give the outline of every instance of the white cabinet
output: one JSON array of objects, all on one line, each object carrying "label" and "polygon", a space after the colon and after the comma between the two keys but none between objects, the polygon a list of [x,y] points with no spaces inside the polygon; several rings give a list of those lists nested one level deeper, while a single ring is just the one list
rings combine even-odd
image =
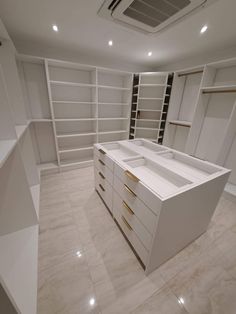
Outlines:
[{"label": "white cabinet", "polygon": [[94,150],[95,172],[95,187],[107,206],[141,261],[147,274],[149,273],[166,261],[203,233],[207,228],[228,178],[230,170],[199,160],[188,155],[151,142],[144,139],[139,139],[99,144],[95,144]]}]

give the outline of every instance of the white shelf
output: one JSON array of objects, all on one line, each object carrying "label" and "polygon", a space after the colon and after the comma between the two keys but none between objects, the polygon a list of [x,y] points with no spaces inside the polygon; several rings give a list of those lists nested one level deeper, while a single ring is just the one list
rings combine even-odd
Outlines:
[{"label": "white shelf", "polygon": [[140,111],[151,112],[160,112],[163,110],[159,110],[147,109],[139,109],[136,111]]},{"label": "white shelf", "polygon": [[45,122],[52,122],[52,119],[31,119],[30,121],[31,123],[35,123],[40,122],[38,123]]},{"label": "white shelf", "polygon": [[0,140],[0,168],[1,168],[13,150],[17,142],[16,140]]},{"label": "white shelf", "polygon": [[106,120],[110,121],[111,120],[129,120],[129,118],[128,117],[124,118],[125,117],[119,117],[115,118],[111,117],[112,118],[98,118],[98,120]]},{"label": "white shelf", "polygon": [[15,126],[16,134],[18,139],[20,139],[26,130],[28,126],[28,124],[24,125],[19,125]]},{"label": "white shelf", "polygon": [[37,185],[31,186],[30,189],[34,205],[34,207],[38,217],[39,219],[39,210],[40,194],[40,186],[39,184]]},{"label": "white shelf", "polygon": [[129,106],[129,104],[127,103],[119,103],[105,102],[98,102],[98,105],[104,105],[119,106]]},{"label": "white shelf", "polygon": [[56,170],[58,169],[58,167],[57,163],[49,162],[51,163],[44,163],[37,165],[37,170],[38,168],[39,173],[44,173]]},{"label": "white shelf", "polygon": [[158,98],[144,97],[139,97],[139,100],[163,100],[163,98]]},{"label": "white shelf", "polygon": [[55,120],[56,122],[71,121],[94,121],[97,119],[95,118],[56,118]]},{"label": "white shelf", "polygon": [[158,131],[159,130],[163,130],[158,128],[153,128],[141,127],[137,127],[136,125],[136,129],[145,130],[154,130]]},{"label": "white shelf", "polygon": [[139,119],[136,118],[132,119],[138,121],[153,122],[160,122],[165,120],[151,119],[147,119],[143,118]]},{"label": "white shelf", "polygon": [[65,153],[80,151],[85,150],[89,150],[93,149],[93,146],[90,145],[90,146],[79,147],[78,149],[78,147],[74,148],[70,148],[64,149],[66,148],[59,150],[59,152],[60,154]]},{"label": "white shelf", "polygon": [[94,84],[78,83],[73,82],[59,81],[52,81],[51,79],[50,84],[59,85],[77,86],[80,87],[87,87],[92,88],[97,86]]},{"label": "white shelf", "polygon": [[166,87],[171,85],[163,84],[140,84],[138,85],[133,86],[136,87]]},{"label": "white shelf", "polygon": [[191,122],[189,121],[173,120],[168,121],[169,123],[170,124],[180,126],[187,127],[191,127]]},{"label": "white shelf", "polygon": [[67,160],[69,161],[63,160],[61,161],[61,165],[62,167],[66,167],[78,165],[87,164],[92,164],[93,162],[92,156],[91,159],[83,158],[78,159],[74,160]]},{"label": "white shelf", "polygon": [[127,91],[131,90],[131,88],[123,87],[112,86],[104,85],[98,85],[98,88],[108,89],[119,90],[127,90]]},{"label": "white shelf", "polygon": [[116,130],[112,131],[99,131],[98,134],[109,134],[114,133],[112,134],[119,133],[126,133],[130,131],[127,130]]},{"label": "white shelf", "polygon": [[0,249],[1,253],[0,266],[1,278],[3,281],[3,286],[6,286],[10,295],[13,299],[20,313],[36,313],[36,300],[35,296],[37,295],[37,276],[38,254],[38,226],[36,225],[0,237]]},{"label": "white shelf", "polygon": [[52,103],[55,104],[59,103],[61,104],[65,103],[65,104],[69,103],[67,104],[87,104],[96,105],[96,102],[79,101],[70,101],[62,100],[64,101],[60,100],[61,101],[57,100],[52,100]]},{"label": "white shelf", "polygon": [[85,132],[83,133],[69,133],[57,134],[57,138],[61,138],[72,137],[85,136],[96,135],[96,132]]}]

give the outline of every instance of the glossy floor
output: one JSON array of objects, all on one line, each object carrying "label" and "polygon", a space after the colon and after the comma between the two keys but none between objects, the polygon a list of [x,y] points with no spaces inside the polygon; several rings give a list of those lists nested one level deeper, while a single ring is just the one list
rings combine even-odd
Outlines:
[{"label": "glossy floor", "polygon": [[145,277],[143,270],[102,202],[94,189],[93,167],[41,177],[41,184],[39,259],[38,314],[64,313],[68,314],[103,313],[111,314],[120,313],[145,314],[149,313],[162,314],[236,314],[236,204],[222,197],[207,232],[181,252],[150,275]]}]

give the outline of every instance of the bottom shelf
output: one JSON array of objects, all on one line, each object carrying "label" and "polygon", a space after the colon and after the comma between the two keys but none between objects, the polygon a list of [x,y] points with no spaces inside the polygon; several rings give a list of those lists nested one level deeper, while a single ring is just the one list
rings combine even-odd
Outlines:
[{"label": "bottom shelf", "polygon": [[7,294],[10,300],[15,300],[14,305],[19,313],[36,313],[37,295],[37,276],[38,254],[38,224],[0,237],[0,251],[5,253],[1,254],[0,263],[0,277],[1,283]]},{"label": "bottom shelf", "polygon": [[52,162],[39,164],[37,166],[38,172],[39,170],[39,176],[40,174],[42,175],[52,173],[54,173],[58,171],[58,165],[56,161]]}]

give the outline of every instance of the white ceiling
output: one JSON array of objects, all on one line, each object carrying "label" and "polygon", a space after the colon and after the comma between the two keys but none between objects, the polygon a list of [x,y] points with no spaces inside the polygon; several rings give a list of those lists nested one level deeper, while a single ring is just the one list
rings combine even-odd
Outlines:
[{"label": "white ceiling", "polygon": [[[0,0],[0,16],[17,48],[26,45],[34,46],[35,51],[55,49],[89,56],[91,60],[97,58],[123,62],[135,64],[141,66],[157,68],[159,66],[196,56],[200,54],[211,53],[224,49],[236,46],[236,0],[219,0],[161,33],[153,35],[146,35],[98,17],[97,12],[104,0]],[[209,25],[208,31],[203,35],[199,35],[200,27],[205,24]],[[53,32],[51,26],[55,23],[60,28],[58,33]],[[110,38],[114,41],[113,47],[108,47],[107,43]],[[150,49],[153,53],[152,57],[147,57],[147,53]]]}]

